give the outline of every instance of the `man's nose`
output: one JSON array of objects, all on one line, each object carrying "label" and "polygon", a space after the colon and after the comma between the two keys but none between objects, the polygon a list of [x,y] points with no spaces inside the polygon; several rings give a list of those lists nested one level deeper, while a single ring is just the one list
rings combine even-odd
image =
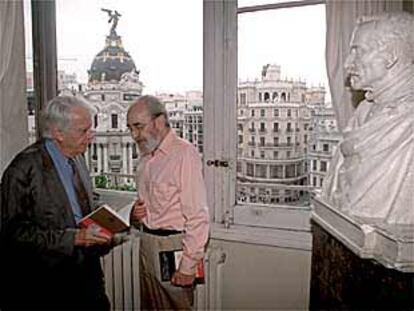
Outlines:
[{"label": "man's nose", "polygon": [[131,132],[131,134],[132,138],[136,141],[138,140],[141,134],[141,130],[139,129],[134,128]]}]

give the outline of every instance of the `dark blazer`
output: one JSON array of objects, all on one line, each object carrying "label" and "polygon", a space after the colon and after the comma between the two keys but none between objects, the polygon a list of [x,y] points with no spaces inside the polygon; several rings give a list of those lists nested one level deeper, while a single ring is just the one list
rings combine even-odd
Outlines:
[{"label": "dark blazer", "polygon": [[[3,174],[1,184],[0,261],[0,309],[78,309],[107,309],[109,305],[104,288],[104,280],[99,257],[110,250],[106,247],[87,248],[74,247],[76,225],[67,195],[51,158],[45,148],[44,141],[39,141],[25,149],[16,156]],[[83,157],[79,156],[75,160],[88,193],[90,206],[92,207],[92,187]]]}]

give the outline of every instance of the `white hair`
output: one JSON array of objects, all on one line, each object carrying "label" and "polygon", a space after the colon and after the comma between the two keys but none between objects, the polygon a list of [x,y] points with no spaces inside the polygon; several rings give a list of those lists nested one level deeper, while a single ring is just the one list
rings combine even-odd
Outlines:
[{"label": "white hair", "polygon": [[47,106],[43,114],[43,120],[42,137],[47,138],[52,138],[51,128],[54,126],[60,130],[64,132],[70,128],[73,116],[73,108],[77,107],[81,107],[87,109],[91,114],[91,109],[87,102],[83,98],[79,97],[71,96],[57,96],[50,101]]}]

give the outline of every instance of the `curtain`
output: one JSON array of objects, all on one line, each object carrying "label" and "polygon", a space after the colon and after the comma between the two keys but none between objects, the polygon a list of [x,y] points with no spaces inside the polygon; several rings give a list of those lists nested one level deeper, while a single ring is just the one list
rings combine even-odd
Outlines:
[{"label": "curtain", "polygon": [[0,176],[15,154],[23,148],[28,142],[26,83],[25,60],[24,25],[23,0],[13,0],[11,1],[0,1]]},{"label": "curtain", "polygon": [[357,104],[362,98],[361,93],[351,91],[346,80],[346,76],[343,66],[348,53],[350,40],[355,23],[358,17],[365,15],[371,15],[383,12],[402,11],[403,7],[403,0],[326,0],[326,18],[327,24],[326,47],[326,56],[327,70],[332,100],[332,104],[336,114],[339,128],[343,129],[352,115]]}]

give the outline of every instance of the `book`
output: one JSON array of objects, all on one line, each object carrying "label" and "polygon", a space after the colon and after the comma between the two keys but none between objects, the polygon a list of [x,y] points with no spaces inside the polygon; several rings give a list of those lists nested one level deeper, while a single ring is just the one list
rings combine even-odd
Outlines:
[{"label": "book", "polygon": [[[183,251],[181,250],[174,250],[170,251],[163,251],[159,252],[159,257],[161,277],[161,281],[170,281],[175,271],[177,271],[182,257]],[[202,259],[197,262],[195,277],[195,284],[205,284],[204,259]]]},{"label": "book", "polygon": [[116,211],[109,206],[105,204],[99,207],[84,217],[80,220],[79,225],[84,228],[87,228],[92,231],[106,236],[110,238],[115,234],[127,230],[130,226],[130,213],[133,206],[132,204],[126,206],[118,211]]}]

